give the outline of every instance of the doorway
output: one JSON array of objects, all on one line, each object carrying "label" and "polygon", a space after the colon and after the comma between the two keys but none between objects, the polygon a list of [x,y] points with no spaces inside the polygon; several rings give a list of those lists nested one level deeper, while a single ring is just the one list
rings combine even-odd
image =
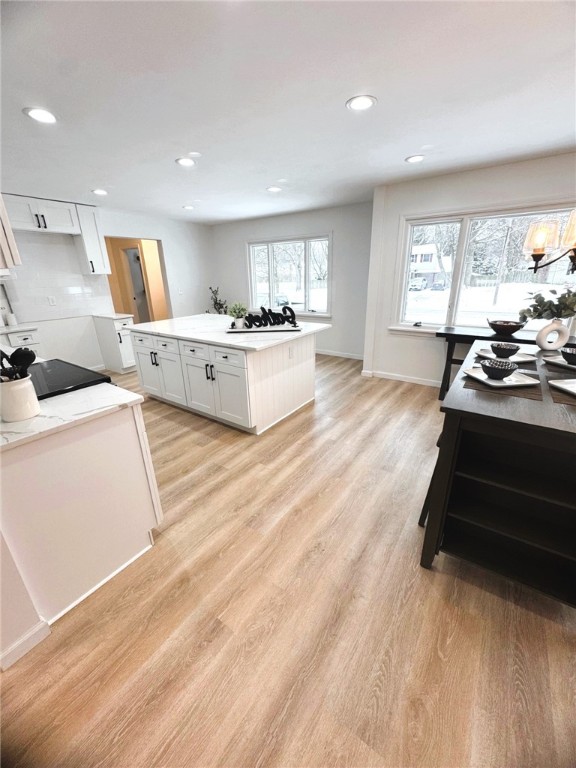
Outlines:
[{"label": "doorway", "polygon": [[108,279],[115,312],[134,315],[134,323],[140,323],[165,319],[169,317],[168,306],[162,267],[161,242],[153,240],[105,237],[111,268],[111,272]]}]

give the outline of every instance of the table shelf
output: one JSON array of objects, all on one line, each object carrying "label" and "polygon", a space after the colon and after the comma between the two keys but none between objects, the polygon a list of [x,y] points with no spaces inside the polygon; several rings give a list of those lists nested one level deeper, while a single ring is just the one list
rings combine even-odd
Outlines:
[{"label": "table shelf", "polygon": [[576,607],[576,562],[571,559],[565,559],[544,550],[532,547],[521,542],[478,527],[464,521],[447,517],[441,549],[448,554],[458,557],[526,585]]}]

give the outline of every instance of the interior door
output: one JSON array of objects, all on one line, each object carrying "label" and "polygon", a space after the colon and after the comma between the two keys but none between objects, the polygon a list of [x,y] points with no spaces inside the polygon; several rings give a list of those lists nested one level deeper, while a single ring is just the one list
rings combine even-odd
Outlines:
[{"label": "interior door", "polygon": [[124,249],[124,253],[127,260],[132,283],[133,295],[138,322],[150,322],[150,315],[146,290],[142,271],[140,249],[136,247]]}]

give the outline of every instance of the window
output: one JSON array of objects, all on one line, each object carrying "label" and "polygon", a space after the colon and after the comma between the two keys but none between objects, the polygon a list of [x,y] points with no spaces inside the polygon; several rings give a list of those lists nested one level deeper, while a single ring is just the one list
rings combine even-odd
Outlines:
[{"label": "window", "polygon": [[298,312],[309,312],[328,313],[329,300],[330,241],[328,237],[315,237],[313,238],[256,243],[249,246],[251,278],[251,306],[255,308],[290,305]]},{"label": "window", "polygon": [[529,264],[522,254],[524,239],[531,222],[546,219],[558,220],[561,233],[566,225],[571,210],[556,210],[476,216],[468,215],[452,220],[443,219],[413,222],[408,226],[407,253],[400,314],[400,323],[412,324],[485,326],[487,319],[517,319],[520,310],[529,304],[529,293],[554,289],[562,291],[567,286],[576,287],[576,275],[567,275],[568,260],[564,259],[535,273],[528,269]]}]

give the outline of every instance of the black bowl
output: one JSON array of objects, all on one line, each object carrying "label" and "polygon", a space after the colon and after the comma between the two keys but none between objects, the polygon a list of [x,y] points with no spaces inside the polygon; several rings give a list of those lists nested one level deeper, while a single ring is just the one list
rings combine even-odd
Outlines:
[{"label": "black bowl", "polygon": [[571,365],[576,365],[576,348],[563,347],[560,350],[561,353],[566,362]]},{"label": "black bowl", "polygon": [[491,348],[496,357],[504,359],[512,356],[519,351],[520,347],[515,344],[504,342],[495,342],[491,344]]},{"label": "black bowl", "polygon": [[487,320],[489,326],[497,334],[506,336],[511,335],[524,327],[526,322],[499,320],[493,321]]},{"label": "black bowl", "polygon": [[481,367],[489,379],[502,380],[516,371],[518,367],[515,363],[510,362],[509,360],[497,359],[493,360],[491,359],[481,360]]}]

